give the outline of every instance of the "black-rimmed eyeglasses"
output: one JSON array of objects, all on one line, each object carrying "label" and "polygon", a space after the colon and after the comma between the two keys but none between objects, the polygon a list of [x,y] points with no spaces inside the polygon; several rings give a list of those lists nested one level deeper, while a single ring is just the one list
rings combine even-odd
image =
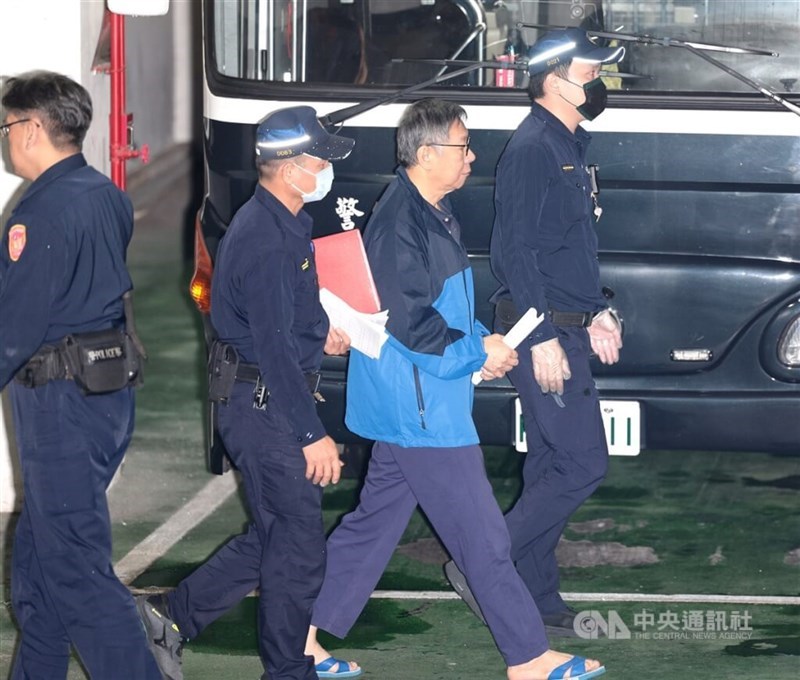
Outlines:
[{"label": "black-rimmed eyeglasses", "polygon": [[10,133],[10,127],[19,123],[29,122],[32,119],[20,119],[15,121],[1,125],[0,126],[0,138],[7,138]]},{"label": "black-rimmed eyeglasses", "polygon": [[468,137],[465,144],[461,144],[445,143],[441,143],[431,142],[426,145],[433,146],[454,147],[458,147],[463,148],[463,152],[465,157],[468,155],[470,148],[470,138]]}]

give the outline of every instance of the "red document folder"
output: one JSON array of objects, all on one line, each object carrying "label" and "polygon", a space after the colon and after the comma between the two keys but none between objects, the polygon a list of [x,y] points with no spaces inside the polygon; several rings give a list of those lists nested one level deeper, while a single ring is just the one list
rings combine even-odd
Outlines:
[{"label": "red document folder", "polygon": [[360,231],[355,229],[313,239],[316,265],[320,288],[326,288],[353,308],[363,313],[374,313],[380,311],[380,302],[368,262]]}]

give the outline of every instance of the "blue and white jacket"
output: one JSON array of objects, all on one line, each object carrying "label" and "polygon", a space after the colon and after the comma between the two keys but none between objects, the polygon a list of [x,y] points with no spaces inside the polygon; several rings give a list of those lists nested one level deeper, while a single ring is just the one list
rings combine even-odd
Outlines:
[{"label": "blue and white jacket", "polygon": [[[350,430],[366,438],[409,447],[454,447],[479,443],[471,415],[473,396],[471,374],[483,366],[487,356],[483,349],[482,337],[490,333],[474,316],[474,295],[472,273],[465,248],[448,231],[409,179],[405,169],[399,168],[396,176],[376,205],[365,230],[365,246],[382,307],[388,310],[388,338],[378,359],[372,359],[355,350],[351,351],[348,373],[346,423]],[[445,198],[441,204],[449,213],[450,205]]]}]

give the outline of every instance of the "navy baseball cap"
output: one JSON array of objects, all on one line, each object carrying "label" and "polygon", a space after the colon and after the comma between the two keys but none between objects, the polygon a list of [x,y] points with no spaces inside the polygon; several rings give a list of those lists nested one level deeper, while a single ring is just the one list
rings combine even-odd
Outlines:
[{"label": "navy baseball cap", "polygon": [[259,160],[271,160],[289,158],[304,154],[327,160],[339,160],[348,157],[354,146],[356,140],[329,134],[318,120],[315,109],[309,106],[293,106],[271,112],[259,122],[256,134],[256,154]]},{"label": "navy baseball cap", "polygon": [[576,28],[551,30],[542,36],[530,49],[528,53],[528,71],[529,75],[539,74],[556,67],[573,59],[591,63],[615,63],[621,60],[625,53],[625,47],[601,47],[592,41],[583,30]]}]

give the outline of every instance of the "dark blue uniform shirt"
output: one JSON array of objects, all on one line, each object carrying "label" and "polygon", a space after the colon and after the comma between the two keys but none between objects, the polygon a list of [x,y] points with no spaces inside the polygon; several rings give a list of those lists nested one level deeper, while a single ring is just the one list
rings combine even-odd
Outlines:
[{"label": "dark blue uniform shirt", "polygon": [[108,178],[88,165],[80,152],[53,165],[30,185],[13,211],[4,232],[0,255],[0,389],[4,386],[43,344],[56,342],[68,334],[109,328],[123,322],[122,295],[133,286],[125,264],[126,250],[133,231],[133,213],[130,201]]},{"label": "dark blue uniform shirt", "polygon": [[212,322],[221,340],[234,346],[243,362],[258,365],[262,379],[269,389],[270,395],[267,408],[275,415],[287,419],[297,442],[304,446],[324,437],[326,433],[316,412],[315,402],[303,373],[319,371],[329,326],[329,321],[319,301],[318,284],[311,236],[312,220],[303,210],[296,216],[259,184],[252,198],[238,210],[219,247],[212,284],[211,309]]},{"label": "dark blue uniform shirt", "polygon": [[[495,201],[496,216],[491,241],[491,267],[501,286],[491,300],[512,299],[520,314],[532,306],[540,313],[548,309],[578,312],[596,312],[606,307],[599,280],[599,267],[597,257],[597,238],[591,200],[591,184],[585,162],[590,135],[579,126],[574,135],[554,115],[535,102],[530,112],[512,136],[500,159],[497,171]],[[536,344],[557,336],[552,324],[546,319],[531,336]]]}]

